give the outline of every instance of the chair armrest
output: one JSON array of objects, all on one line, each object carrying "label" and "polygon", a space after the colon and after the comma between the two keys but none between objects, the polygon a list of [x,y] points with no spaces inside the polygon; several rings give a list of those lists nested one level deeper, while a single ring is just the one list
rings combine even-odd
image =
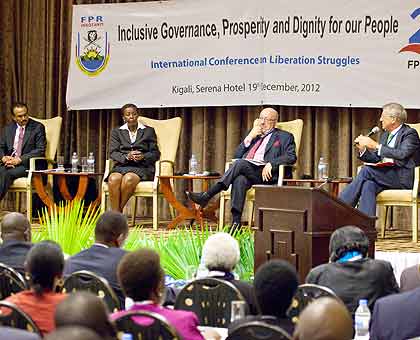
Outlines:
[{"label": "chair armrest", "polygon": [[419,191],[420,173],[420,166],[416,166],[414,169],[414,180],[413,184],[412,197],[413,199],[417,199],[418,197]]},{"label": "chair armrest", "polygon": [[359,173],[363,167],[365,165],[361,165],[357,167],[357,174],[359,174]]},{"label": "chair armrest", "polygon": [[113,163],[114,163],[112,159],[107,159],[106,162],[104,172],[103,180],[104,180],[108,177],[112,167],[113,167]]},{"label": "chair armrest", "polygon": [[155,175],[153,183],[153,189],[156,190],[158,189],[159,178],[157,177],[160,176],[162,173],[162,165],[165,164],[169,164],[170,167],[169,172],[171,172],[167,175],[173,175],[174,171],[174,162],[170,160],[157,160],[155,164]]},{"label": "chair armrest", "polygon": [[278,186],[282,186],[283,184],[284,174],[284,170],[286,165],[279,165],[278,181],[277,184]]}]

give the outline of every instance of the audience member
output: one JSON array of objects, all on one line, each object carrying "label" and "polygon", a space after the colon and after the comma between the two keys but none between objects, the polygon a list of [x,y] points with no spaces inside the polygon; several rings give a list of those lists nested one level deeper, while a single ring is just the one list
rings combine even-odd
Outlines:
[{"label": "audience member", "polygon": [[[119,264],[117,272],[119,281],[123,290],[127,296],[131,298],[136,303],[129,309],[134,311],[139,310],[157,313],[166,318],[170,324],[174,326],[184,340],[204,339],[198,328],[198,318],[194,313],[187,311],[169,309],[161,306],[164,283],[164,272],[160,264],[160,259],[158,253],[150,249],[141,249],[125,255]],[[148,319],[140,318],[133,318],[137,323],[148,323]],[[111,318],[114,319],[119,316],[124,315],[124,311],[113,313]]]},{"label": "audience member", "polygon": [[367,299],[369,308],[372,312],[375,301],[379,298],[390,294],[397,293],[399,289],[395,279],[391,264],[385,261],[372,259],[368,258],[368,253],[369,241],[364,232],[360,229],[354,226],[346,226],[336,230],[331,236],[329,248],[330,254],[330,263],[321,265],[316,267],[311,270],[306,279],[307,283],[317,284],[328,287],[334,291],[341,299],[350,311],[352,315],[354,315],[360,299]]},{"label": "audience member", "polygon": [[420,315],[420,288],[417,288],[400,294],[396,294],[379,299],[375,304],[372,315],[370,327],[370,340],[405,340],[420,336],[420,324],[418,315]]},{"label": "audience member", "polygon": [[107,211],[98,218],[95,229],[95,243],[89,248],[82,251],[66,260],[64,271],[64,276],[67,277],[76,271],[85,270],[91,271],[107,280],[110,285],[115,291],[123,307],[125,298],[118,282],[116,271],[119,263],[121,259],[127,252],[121,248],[128,234],[128,226],[126,217],[122,213],[111,211]]},{"label": "audience member", "polygon": [[32,246],[31,239],[31,227],[29,221],[22,213],[13,212],[5,215],[1,223],[1,237],[3,242],[0,246],[0,262],[16,270],[22,274],[24,274],[24,264],[26,256]]},{"label": "audience member", "polygon": [[41,339],[37,334],[22,330],[13,328],[0,326],[0,339],[5,340],[39,340]]},{"label": "audience member", "polygon": [[414,265],[403,270],[403,271],[400,278],[400,288],[402,292],[405,292],[420,287],[420,265]]},{"label": "audience member", "polygon": [[93,331],[87,328],[78,326],[67,326],[56,330],[44,337],[44,340],[102,340],[102,338]]},{"label": "audience member", "polygon": [[152,180],[155,172],[155,163],[160,157],[160,153],[157,142],[157,137],[155,131],[152,127],[146,126],[138,122],[139,115],[137,106],[133,104],[126,104],[121,109],[122,116],[125,124],[112,130],[111,134],[110,149],[110,157],[115,163],[115,164],[108,179],[110,202],[112,210],[118,211],[122,212],[125,205],[134,192],[137,185],[141,180]]},{"label": "audience member", "polygon": [[250,321],[262,321],[280,327],[292,336],[294,329],[294,323],[285,315],[288,309],[294,296],[298,286],[298,278],[295,268],[287,262],[282,260],[271,260],[260,266],[255,275],[254,284],[255,294],[261,315],[255,316],[247,316],[243,319],[236,321],[229,326],[229,334],[238,326]]},{"label": "audience member", "polygon": [[340,302],[333,298],[323,297],[314,301],[303,310],[299,317],[299,321],[296,327],[293,338],[295,340],[351,340],[353,337],[352,319],[346,307]]},{"label": "audience member", "polygon": [[2,134],[0,138],[0,201],[3,199],[8,189],[15,179],[21,177],[26,177],[29,166],[29,159],[32,157],[44,157],[46,148],[46,137],[44,125],[36,121],[29,118],[27,105],[23,103],[15,103],[12,108],[12,116],[13,122],[5,126]]},{"label": "audience member", "polygon": [[[276,128],[276,124],[278,119],[278,112],[272,108],[266,108],[261,111],[259,118],[254,121],[253,127],[249,132],[246,137],[236,150],[234,156],[237,160],[232,165],[225,173],[208,191],[197,193],[187,192],[188,199],[204,207],[205,207],[211,198],[223,190],[227,190],[232,184],[232,191],[231,208],[233,228],[235,228],[241,224],[241,218],[247,191],[253,184],[274,184],[278,182],[279,165],[292,165],[297,161],[294,137],[290,133]],[[287,167],[285,173],[286,178],[291,177],[291,168]]]},{"label": "audience member", "polygon": [[62,279],[62,273],[64,265],[64,259],[62,251],[60,247],[57,243],[50,241],[43,241],[34,245],[29,252],[26,259],[25,269],[29,279],[30,289],[18,293],[7,298],[6,300],[15,304],[31,317],[44,335],[55,328],[54,319],[54,315],[56,307],[62,300],[66,298],[65,294],[55,292],[60,280]]},{"label": "audience member", "polygon": [[108,319],[108,311],[106,306],[102,300],[90,292],[77,292],[70,295],[58,305],[55,314],[55,322],[57,329],[66,326],[80,326],[88,328],[94,331],[103,339],[109,340],[116,339],[116,331],[114,327]]},{"label": "audience member", "polygon": [[247,302],[249,307],[249,313],[254,315],[258,313],[253,289],[252,285],[246,282],[235,279],[233,271],[240,259],[240,251],[238,241],[227,233],[221,232],[212,235],[206,240],[203,246],[201,262],[202,262],[208,271],[202,274],[199,271],[197,278],[206,277],[211,277],[227,281],[233,284],[241,293]]}]

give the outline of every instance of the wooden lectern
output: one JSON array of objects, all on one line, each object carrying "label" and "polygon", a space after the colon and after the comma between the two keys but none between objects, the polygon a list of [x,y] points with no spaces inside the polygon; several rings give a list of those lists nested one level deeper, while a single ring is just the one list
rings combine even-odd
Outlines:
[{"label": "wooden lectern", "polygon": [[376,237],[375,222],[376,218],[370,217],[335,198],[322,189],[301,187],[256,185],[255,190],[256,219],[255,232],[255,270],[263,263],[269,259],[278,258],[286,260],[294,265],[299,275],[299,279],[302,284],[311,268],[329,261],[329,243],[330,235],[341,226],[354,225],[364,230],[370,240],[369,256],[373,258]]}]

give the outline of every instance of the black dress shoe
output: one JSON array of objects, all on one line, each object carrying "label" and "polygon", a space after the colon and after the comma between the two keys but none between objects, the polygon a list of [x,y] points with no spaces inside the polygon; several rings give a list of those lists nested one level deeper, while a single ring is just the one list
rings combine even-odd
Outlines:
[{"label": "black dress shoe", "polygon": [[207,205],[210,199],[206,193],[204,192],[197,193],[186,191],[187,198],[193,202],[199,205],[203,208]]}]

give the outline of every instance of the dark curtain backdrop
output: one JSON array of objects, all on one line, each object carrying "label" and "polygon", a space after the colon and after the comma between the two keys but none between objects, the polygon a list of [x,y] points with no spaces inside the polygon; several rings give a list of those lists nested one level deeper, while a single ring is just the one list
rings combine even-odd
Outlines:
[{"label": "dark curtain backdrop", "polygon": [[[68,67],[70,55],[72,4],[126,2],[130,1],[70,0],[0,0],[0,127],[4,126],[10,119],[11,104],[16,100],[28,103],[30,114],[38,118],[63,117],[62,137],[59,146],[58,153],[63,154],[68,162],[71,152],[77,151],[80,156],[93,150],[100,171],[103,171],[108,152],[110,130],[122,123],[118,110],[95,110],[67,111],[65,101]],[[300,174],[316,175],[316,166],[320,156],[325,157],[329,164],[331,176],[353,176],[359,163],[351,142],[359,133],[367,133],[372,126],[379,124],[380,109],[321,107],[299,107],[279,106],[280,120],[304,119],[304,127],[299,160]],[[176,171],[188,169],[188,161],[192,153],[196,154],[203,169],[223,171],[225,161],[231,159],[235,148],[261,110],[260,106],[230,107],[160,108],[142,110],[142,115],[162,119],[179,116],[184,120],[177,157]],[[420,109],[410,110],[408,122],[420,122]],[[398,214],[399,225],[409,225],[408,214],[403,211]],[[397,92],[389,94],[389,101],[399,101],[399,96]]]}]

